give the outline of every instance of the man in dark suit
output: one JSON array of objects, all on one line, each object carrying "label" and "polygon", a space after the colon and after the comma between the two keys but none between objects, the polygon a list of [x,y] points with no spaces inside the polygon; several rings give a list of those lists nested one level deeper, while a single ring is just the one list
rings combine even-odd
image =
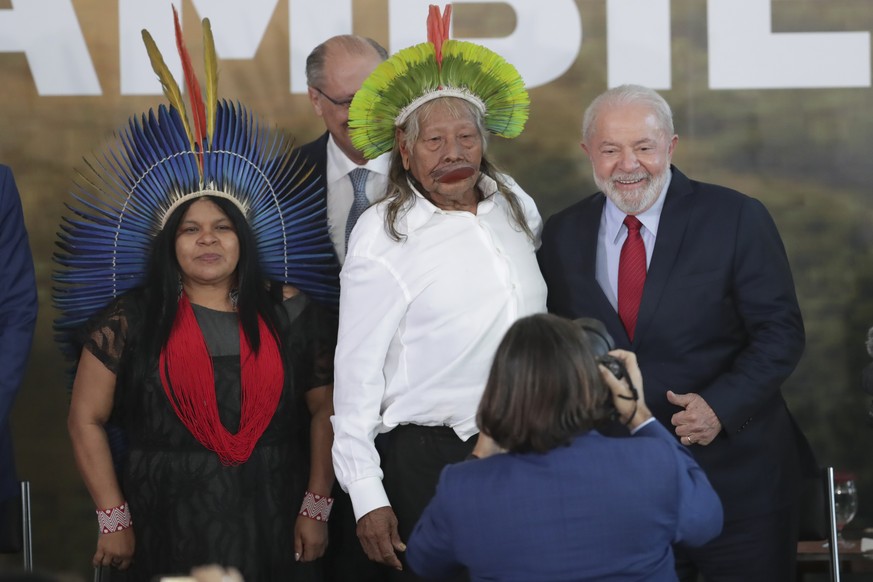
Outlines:
[{"label": "man in dark suit", "polygon": [[[309,98],[315,113],[323,120],[326,130],[319,138],[300,147],[299,152],[315,165],[315,170],[326,197],[329,229],[339,266],[344,262],[348,236],[358,216],[369,204],[385,196],[388,179],[388,153],[374,160],[368,160],[352,145],[348,131],[348,109],[355,94],[375,67],[387,58],[387,51],[374,40],[356,35],[341,35],[330,38],[315,48],[307,58],[306,69]],[[359,187],[364,191],[356,194]]]},{"label": "man in dark suit", "polygon": [[[0,477],[0,507],[3,511],[2,519],[20,520],[20,513],[15,514],[16,502],[19,486],[15,468],[10,420],[12,406],[23,379],[34,331],[37,314],[37,297],[33,262],[24,223],[22,209],[18,191],[10,168],[0,165],[0,371]],[[0,540],[0,552],[16,549],[6,545],[9,540]],[[1,531],[7,531],[4,525]]]},{"label": "man in dark suit", "polygon": [[[307,58],[306,69],[309,98],[315,113],[323,120],[326,130],[320,137],[300,147],[299,153],[313,163],[319,186],[323,189],[327,204],[328,226],[338,266],[344,263],[348,239],[355,222],[365,208],[385,195],[388,181],[388,153],[374,160],[368,160],[352,145],[348,132],[348,112],[352,99],[366,78],[388,55],[386,50],[374,40],[356,35],[339,35],[331,38],[317,46]],[[329,543],[324,559],[325,579],[332,582],[379,582],[382,573],[363,551],[357,537],[355,520],[350,498],[337,484],[333,491],[334,502],[329,524]]]},{"label": "man in dark suit", "polygon": [[722,535],[699,549],[677,547],[677,570],[683,580],[695,580],[698,569],[707,580],[792,581],[796,551],[796,517],[793,503],[799,478],[799,438],[781,393],[781,385],[794,369],[804,348],[804,329],[786,253],[773,220],[760,202],[731,189],[691,180],[670,163],[677,142],[669,106],[657,92],[638,86],[621,86],[599,96],[585,112],[582,147],[591,160],[595,180],[601,191],[553,216],[545,226],[539,260],[548,288],[549,311],[572,318],[593,317],[603,321],[619,347],[636,353],[646,381],[646,393],[652,412],[695,456],[722,499],[726,519]]}]

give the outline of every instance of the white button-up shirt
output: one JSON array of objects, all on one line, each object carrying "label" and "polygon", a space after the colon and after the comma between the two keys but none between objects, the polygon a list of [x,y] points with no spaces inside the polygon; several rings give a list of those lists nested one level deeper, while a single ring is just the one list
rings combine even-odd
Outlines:
[{"label": "white button-up shirt", "polygon": [[[628,235],[628,230],[623,222],[627,215],[608,198],[605,202],[598,233],[595,278],[612,306],[617,312],[618,275],[621,249]],[[671,173],[657,199],[650,208],[636,216],[642,224],[640,231],[646,253],[647,269],[651,262],[655,245],[661,213],[672,177]]]},{"label": "white button-up shirt", "polygon": [[401,211],[397,230],[407,236],[398,242],[388,236],[385,226],[385,202],[372,206],[361,216],[350,240],[348,257],[341,273],[340,319],[335,371],[333,460],[338,480],[352,498],[356,519],[379,507],[390,505],[383,487],[379,458],[373,438],[401,424],[452,427],[463,441],[478,433],[475,416],[494,354],[505,332],[519,317],[546,311],[546,288],[535,257],[542,221],[531,198],[513,183],[536,241],[532,241],[514,222],[506,198],[497,192],[495,181],[483,176],[478,185],[486,196],[478,204],[476,213],[442,210],[417,193],[409,210]]}]

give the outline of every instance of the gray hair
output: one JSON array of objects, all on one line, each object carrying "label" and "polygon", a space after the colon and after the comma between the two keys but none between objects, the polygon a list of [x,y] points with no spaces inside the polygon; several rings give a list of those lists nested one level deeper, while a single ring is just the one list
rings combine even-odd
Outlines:
[{"label": "gray hair", "polygon": [[[470,117],[475,121],[482,144],[482,158],[479,169],[480,173],[494,179],[497,184],[499,193],[503,195],[509,204],[512,218],[519,228],[533,241],[534,236],[527,223],[522,204],[517,196],[509,187],[497,167],[488,160],[486,154],[488,133],[485,128],[483,114],[476,106],[465,100],[454,97],[441,97],[426,103],[411,113],[407,120],[398,128],[402,133],[401,139],[405,148],[410,151],[418,139],[422,122],[426,120],[438,102],[455,118]],[[402,212],[410,207],[416,196],[409,181],[418,182],[404,167],[400,149],[401,142],[399,138],[395,143],[390,157],[389,184],[386,200],[386,209],[385,228],[390,237],[398,242],[406,235],[398,231],[397,224]]]},{"label": "gray hair", "polygon": [[330,38],[318,45],[308,56],[306,62],[306,71],[307,85],[311,87],[317,87],[323,83],[325,63],[330,52],[338,50],[348,54],[358,54],[369,49],[373,49],[383,62],[389,57],[386,49],[376,41],[370,38],[356,35],[339,35]]},{"label": "gray hair", "polygon": [[662,96],[652,89],[639,85],[626,84],[610,89],[596,97],[585,111],[582,128],[583,143],[587,143],[594,131],[599,116],[603,110],[613,107],[635,104],[647,105],[653,112],[658,120],[660,126],[667,136],[674,136],[673,118],[670,106]]}]

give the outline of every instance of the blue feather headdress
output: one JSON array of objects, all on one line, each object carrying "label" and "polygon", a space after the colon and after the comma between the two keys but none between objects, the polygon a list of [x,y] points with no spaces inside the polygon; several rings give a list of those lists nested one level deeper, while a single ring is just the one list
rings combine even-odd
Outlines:
[{"label": "blue feather headdress", "polygon": [[132,118],[115,146],[96,159],[85,161],[89,171],[81,172],[72,192],[75,204],[65,204],[71,215],[62,218],[54,259],[60,266],[54,274],[53,301],[60,314],[54,325],[63,349],[72,348],[76,329],[115,298],[143,282],[153,241],[171,212],[183,201],[207,194],[232,200],[247,218],[256,238],[261,267],[269,279],[294,285],[318,301],[334,307],[338,301],[337,267],[328,233],[324,193],[310,167],[292,151],[293,141],[279,132],[264,127],[244,106],[215,99],[216,67],[209,20],[203,20],[207,73],[206,102],[204,106],[181,36],[177,18],[176,29],[195,124],[192,132],[179,90],[146,30],[143,34],[152,62],[171,104]]}]

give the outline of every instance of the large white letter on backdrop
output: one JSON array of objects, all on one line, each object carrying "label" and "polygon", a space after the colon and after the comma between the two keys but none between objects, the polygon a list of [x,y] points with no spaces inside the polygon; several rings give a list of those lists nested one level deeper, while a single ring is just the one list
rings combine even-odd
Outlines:
[{"label": "large white letter on backdrop", "polygon": [[[121,93],[126,95],[137,94],[161,94],[161,87],[151,67],[141,36],[141,31],[144,27],[152,34],[173,74],[182,86],[180,59],[176,50],[171,5],[180,11],[180,21],[184,22],[181,0],[165,0],[146,2],[139,0],[119,0]],[[254,57],[279,0],[249,0],[244,4],[234,0],[193,0],[198,22],[203,18],[209,18],[215,42],[217,56],[221,59],[250,59]]]},{"label": "large white letter on backdrop", "polygon": [[607,64],[608,86],[613,87],[628,83],[640,84],[655,89],[671,89],[671,53],[670,0],[607,0]]},{"label": "large white letter on backdrop", "polygon": [[[488,47],[516,66],[529,88],[546,84],[558,78],[570,68],[578,55],[582,39],[582,25],[580,13],[574,0],[479,0],[454,0],[453,4],[468,3],[502,3],[513,7],[518,25],[511,35],[501,38],[474,38],[462,39]],[[426,40],[426,18],[429,4],[434,0],[389,0],[390,50],[395,51]]]},{"label": "large white letter on backdrop", "polygon": [[24,52],[32,73],[38,93],[43,96],[78,95],[101,95],[102,91],[76,15],[71,0],[12,0],[12,9],[0,9],[0,52]]},{"label": "large white letter on backdrop", "polygon": [[180,13],[180,19],[183,19],[182,0],[153,0],[149,2],[138,0],[119,0],[119,46],[120,90],[122,95],[140,95],[161,94],[161,86],[151,66],[142,38],[141,31],[147,29],[156,42],[171,72],[177,81],[181,81],[182,68],[176,49],[172,13],[173,5]]},{"label": "large white letter on backdrop", "polygon": [[333,36],[352,33],[352,0],[290,0],[289,15],[289,27],[291,44],[290,53],[291,93],[305,93],[307,89],[305,73],[305,61],[310,52],[320,43]]},{"label": "large white letter on backdrop", "polygon": [[870,87],[870,33],[863,32],[773,33],[771,25],[771,0],[708,0],[709,76],[710,89],[826,88],[831,87]]}]

